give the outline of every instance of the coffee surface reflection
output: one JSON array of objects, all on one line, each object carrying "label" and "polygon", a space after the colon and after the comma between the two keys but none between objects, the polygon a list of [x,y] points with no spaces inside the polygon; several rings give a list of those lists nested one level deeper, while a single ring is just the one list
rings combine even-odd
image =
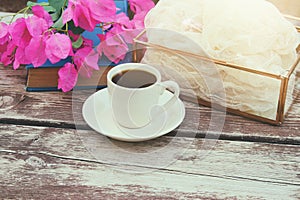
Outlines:
[{"label": "coffee surface reflection", "polygon": [[112,81],[113,82],[118,85],[123,87],[130,88],[144,88],[153,85],[157,80],[155,75],[146,71],[134,69],[130,70],[125,70],[113,76]]}]

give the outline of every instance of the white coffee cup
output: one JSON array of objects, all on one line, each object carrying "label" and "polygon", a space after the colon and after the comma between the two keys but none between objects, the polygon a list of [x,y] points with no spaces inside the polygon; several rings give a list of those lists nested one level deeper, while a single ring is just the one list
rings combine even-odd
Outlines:
[{"label": "white coffee cup", "polygon": [[[177,100],[179,95],[180,90],[178,84],[173,81],[169,81],[161,82],[161,75],[159,71],[155,68],[151,66],[146,64],[136,63],[124,63],[126,64],[121,64],[114,67],[108,72],[107,77],[107,82],[108,90],[110,97],[114,120],[121,126],[127,128],[133,129],[140,128],[145,126],[151,122],[151,112],[154,107],[159,106],[164,108],[160,110],[168,110],[170,106],[174,104]],[[140,88],[138,87],[127,87],[119,85],[113,81],[114,77],[127,71],[131,71],[134,70],[143,71],[151,74],[155,76],[155,82],[148,86]],[[165,103],[162,105],[158,104],[160,96],[167,90],[171,90],[173,92],[173,96]]]}]

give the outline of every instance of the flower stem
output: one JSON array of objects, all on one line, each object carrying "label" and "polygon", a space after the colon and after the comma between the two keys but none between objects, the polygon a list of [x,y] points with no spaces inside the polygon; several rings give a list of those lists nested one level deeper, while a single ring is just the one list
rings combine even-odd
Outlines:
[{"label": "flower stem", "polygon": [[27,7],[26,7],[22,9],[16,13],[9,16],[12,16],[12,18],[9,23],[10,24],[14,21],[15,17],[20,14],[23,13],[24,15],[27,14],[27,13],[29,9],[28,5]]}]

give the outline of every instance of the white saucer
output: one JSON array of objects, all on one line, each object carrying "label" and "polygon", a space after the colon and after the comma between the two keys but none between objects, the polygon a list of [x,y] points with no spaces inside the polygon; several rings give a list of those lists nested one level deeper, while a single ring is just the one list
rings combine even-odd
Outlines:
[{"label": "white saucer", "polygon": [[[128,129],[120,127],[114,120],[111,108],[111,104],[109,100],[109,95],[107,89],[103,89],[91,95],[84,103],[82,108],[83,118],[91,128],[105,136],[121,141],[134,142],[144,141],[156,138],[166,134],[173,130],[181,124],[185,116],[185,110],[183,102],[179,98],[169,109],[158,116],[153,117],[153,121],[144,127],[137,129]],[[168,101],[173,95],[170,91],[165,91],[161,96],[159,100],[159,104],[163,104],[163,103]]]}]

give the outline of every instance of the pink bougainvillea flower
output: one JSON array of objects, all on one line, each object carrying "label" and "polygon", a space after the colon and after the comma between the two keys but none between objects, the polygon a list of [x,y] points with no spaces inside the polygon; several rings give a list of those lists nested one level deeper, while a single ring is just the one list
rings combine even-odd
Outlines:
[{"label": "pink bougainvillea flower", "polygon": [[[131,4],[132,10],[133,8],[136,13],[131,21],[129,18],[125,13],[119,13],[116,17],[116,19],[112,27],[109,27],[109,31],[104,35],[106,36],[101,36],[101,41],[103,41],[107,39],[108,38],[116,36],[114,35],[119,35],[123,38],[126,43],[131,44],[133,43],[133,38],[134,38],[143,30],[144,26],[144,19],[148,11],[152,8],[153,8],[154,4],[151,0],[143,1],[132,0],[130,6]],[[145,3],[145,5],[139,5],[142,4]]]},{"label": "pink bougainvillea flower", "polygon": [[147,12],[141,12],[137,14],[136,13],[133,19],[132,20],[133,25],[135,29],[140,28],[138,29],[144,28],[144,19],[147,14]]},{"label": "pink bougainvillea flower", "polygon": [[42,65],[46,62],[47,58],[45,51],[46,47],[46,44],[42,36],[37,36],[39,37],[34,37],[29,44],[25,49],[25,54],[28,59],[32,64],[34,67],[38,67]]},{"label": "pink bougainvillea flower", "polygon": [[14,59],[15,55],[14,57],[14,52],[15,52],[17,47],[14,43],[10,42],[11,43],[8,43],[6,50],[1,56],[1,62],[6,66],[13,63]]},{"label": "pink bougainvillea flower", "polygon": [[144,19],[146,15],[155,5],[153,1],[151,0],[129,0],[130,8],[135,14],[131,22],[132,29],[143,29],[144,27]]},{"label": "pink bougainvillea flower", "polygon": [[[103,25],[103,31],[105,34],[100,35],[101,42],[96,51],[93,48],[93,41],[85,38],[81,35],[75,35],[70,30],[68,34],[60,32],[54,28],[49,29],[54,23],[50,14],[42,6],[38,5],[32,7],[32,11],[33,15],[26,18],[22,18],[18,19],[10,25],[5,24],[0,22],[0,61],[5,65],[13,64],[13,68],[17,69],[23,64],[27,64],[31,63],[35,67],[43,65],[48,58],[52,64],[73,55],[73,63],[66,63],[59,71],[58,88],[65,92],[72,90],[76,84],[79,74],[85,77],[91,77],[93,71],[99,69],[98,62],[100,55],[104,54],[112,62],[117,63],[124,59],[129,49],[127,44],[132,43],[133,39],[144,27],[144,18],[148,11],[155,6],[152,0],[129,0],[130,8],[135,14],[132,20],[124,13],[116,14],[117,10],[114,0],[68,0],[68,6],[62,15],[64,25],[69,21],[73,21],[76,27],[80,27],[86,31],[93,31],[97,25]],[[72,48],[72,42],[78,41],[73,44],[77,48]],[[79,41],[82,37],[83,43]]]},{"label": "pink bougainvillea flower", "polygon": [[74,3],[75,2],[70,0],[68,4],[68,5],[67,9],[63,12],[63,24],[65,24],[73,19],[74,13],[74,11],[76,7]]},{"label": "pink bougainvillea flower", "polygon": [[2,22],[0,22],[0,45],[2,45],[8,42],[9,38],[9,34],[8,29],[9,26],[6,24]]},{"label": "pink bougainvillea flower", "polygon": [[84,63],[85,67],[86,67],[93,68],[91,69],[97,70],[99,69],[98,62],[99,58],[99,54],[95,51],[93,50],[85,57],[83,65]]},{"label": "pink bougainvillea flower", "polygon": [[108,38],[116,36],[114,35],[119,35],[123,38],[125,42],[130,44],[133,43],[133,38],[134,38],[143,30],[136,30],[135,27],[134,23],[131,21],[125,13],[121,13],[117,15],[117,19],[114,23],[113,27],[103,36],[101,36],[100,40],[103,41],[107,39]]},{"label": "pink bougainvillea flower", "polygon": [[36,16],[34,16],[26,18],[25,22],[28,30],[32,37],[41,35],[42,34],[47,30],[48,30],[49,27],[46,21],[42,18],[40,18]]},{"label": "pink bougainvillea flower", "polygon": [[18,18],[14,23],[9,26],[9,32],[11,36],[12,42],[13,43],[19,47],[23,47],[25,48],[29,44],[32,37],[28,29],[27,28],[26,22],[25,18]]},{"label": "pink bougainvillea flower", "polygon": [[78,26],[88,31],[93,31],[95,27],[99,22],[92,18],[89,8],[87,7],[88,5],[88,1],[90,0],[69,0],[68,8],[64,11],[63,16],[63,23],[67,23],[69,21],[73,20],[76,27],[78,27]]},{"label": "pink bougainvillea flower", "polygon": [[114,20],[115,16],[117,10],[114,1],[110,0],[69,0],[68,8],[64,11],[63,16],[63,23],[66,23],[72,20],[73,20],[76,27],[80,27],[88,31],[93,31],[96,25],[102,22],[110,22]]},{"label": "pink bougainvillea flower", "polygon": [[117,16],[115,21],[114,22],[113,27],[106,33],[109,34],[118,34],[122,32],[127,29],[132,29],[133,27],[131,22],[130,21],[129,17],[124,13],[119,13]]},{"label": "pink bougainvillea flower", "polygon": [[132,20],[131,21],[132,25],[134,29],[140,29],[144,28],[144,19],[147,14],[155,5],[153,1],[151,0],[129,0],[131,10],[132,10],[135,14]]},{"label": "pink bougainvillea flower", "polygon": [[103,53],[108,59],[115,63],[117,63],[124,59],[129,49],[127,45],[121,37],[120,35],[115,35],[114,37],[106,38],[106,40],[101,42],[100,45],[98,45],[97,49],[99,53]]},{"label": "pink bougainvillea flower", "polygon": [[155,6],[154,2],[151,0],[128,0],[128,1],[130,5],[130,9],[136,14],[137,14],[141,12],[147,12]]},{"label": "pink bougainvillea flower", "polygon": [[8,42],[1,45],[0,46],[0,61],[1,63],[1,58],[3,53],[7,50],[8,43]]},{"label": "pink bougainvillea flower", "polygon": [[46,11],[45,10],[42,6],[38,5],[32,7],[32,11],[34,15],[45,20],[49,28],[50,27],[54,24],[53,23],[52,18],[50,14]]},{"label": "pink bougainvillea flower", "polygon": [[83,37],[83,45],[81,46],[86,47],[91,47],[92,49],[93,45],[93,40],[88,39]]},{"label": "pink bougainvillea flower", "polygon": [[72,51],[72,44],[70,39],[67,35],[58,33],[57,33],[50,35],[48,39],[46,41],[46,47],[45,52],[47,57],[50,61],[52,63],[56,63],[62,59],[64,59],[71,55]]},{"label": "pink bougainvillea flower", "polygon": [[13,67],[15,70],[19,68],[21,64],[28,64],[30,63],[26,56],[25,55],[25,49],[22,47],[18,47],[14,44],[12,43],[8,43],[6,51],[2,54],[1,58],[1,62],[6,66],[12,64],[13,62]]},{"label": "pink bougainvillea flower", "polygon": [[91,14],[88,8],[84,6],[79,4],[74,11],[74,15],[73,19],[75,26],[79,26],[84,29],[88,31],[93,31],[97,23],[100,23],[96,21],[91,17]]},{"label": "pink bougainvillea flower", "polygon": [[[132,29],[132,26],[129,17],[124,13],[118,13],[116,17],[116,21],[113,22],[113,25],[108,25],[103,27],[104,32],[107,32],[104,34],[98,34],[100,41],[104,41],[109,38],[122,33],[126,30],[128,29]],[[110,31],[105,31],[105,30],[109,30]]]},{"label": "pink bougainvillea flower", "polygon": [[58,75],[59,75],[58,84],[58,89],[62,89],[63,92],[67,92],[71,90],[75,87],[78,77],[78,73],[74,65],[75,64],[67,63],[59,70]]},{"label": "pink bougainvillea flower", "polygon": [[93,70],[98,70],[99,68],[98,66],[99,54],[96,52],[90,47],[85,47],[80,49],[75,53],[74,60],[74,64],[76,65],[79,72],[82,76],[90,78],[92,74]]},{"label": "pink bougainvillea flower", "polygon": [[16,50],[14,64],[13,62],[13,67],[15,70],[19,68],[21,64],[30,64],[30,62],[26,56],[25,53],[25,48],[23,47],[18,47]]},{"label": "pink bougainvillea flower", "polygon": [[87,0],[83,2],[85,2],[90,12],[91,17],[98,22],[109,22],[114,21],[115,15],[117,11],[116,5],[114,1],[110,0]]}]

